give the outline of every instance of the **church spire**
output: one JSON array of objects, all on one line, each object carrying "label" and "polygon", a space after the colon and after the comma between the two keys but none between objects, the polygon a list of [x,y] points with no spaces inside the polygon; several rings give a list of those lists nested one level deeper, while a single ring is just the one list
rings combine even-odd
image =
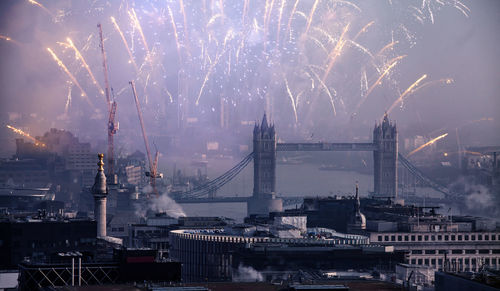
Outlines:
[{"label": "church spire", "polygon": [[262,120],[261,127],[261,128],[263,131],[268,128],[268,124],[266,114],[265,112]]}]

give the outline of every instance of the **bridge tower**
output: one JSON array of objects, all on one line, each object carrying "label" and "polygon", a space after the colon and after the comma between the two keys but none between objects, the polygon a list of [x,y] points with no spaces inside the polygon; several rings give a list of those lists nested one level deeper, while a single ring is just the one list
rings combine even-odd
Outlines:
[{"label": "bridge tower", "polygon": [[373,142],[378,148],[373,152],[374,160],[374,191],[375,195],[379,195],[397,198],[398,189],[397,188],[398,179],[397,175],[398,153],[398,136],[396,126],[397,124],[390,122],[386,113],[381,124],[376,123],[373,132]]},{"label": "bridge tower", "polygon": [[276,175],[276,135],[274,125],[268,125],[266,114],[264,114],[260,127],[256,122],[254,129],[253,134],[254,185],[252,198],[247,202],[247,209],[248,215],[255,214],[261,214],[266,215],[270,212],[282,212],[282,200],[275,197]]}]

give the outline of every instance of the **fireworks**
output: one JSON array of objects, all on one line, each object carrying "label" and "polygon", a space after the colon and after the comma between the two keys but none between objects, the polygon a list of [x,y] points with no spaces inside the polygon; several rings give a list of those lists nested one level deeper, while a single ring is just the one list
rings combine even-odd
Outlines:
[{"label": "fireworks", "polygon": [[137,73],[139,70],[135,61],[132,53],[129,46],[127,41],[124,35],[114,17],[111,17],[111,20],[115,28],[119,34],[121,38],[129,56],[130,61],[133,65]]},{"label": "fireworks", "polygon": [[47,52],[48,51],[59,66],[59,67],[63,69],[64,71],[75,85],[80,89],[81,93],[81,95],[87,102],[91,107],[94,107],[92,103],[83,89],[77,80],[64,64],[50,48],[47,48]]},{"label": "fireworks", "polygon": [[20,45],[20,43],[7,36],[1,35],[0,34],[0,39],[2,39],[8,42],[11,42],[17,45]]},{"label": "fireworks", "polygon": [[48,14],[53,17],[54,15],[44,6],[38,2],[34,0],[28,0],[29,3],[39,7]]},{"label": "fireworks", "polygon": [[172,26],[176,43],[177,52],[178,56],[179,63],[183,62],[182,61],[181,53],[180,48],[181,50],[180,45],[177,30],[174,19],[172,11],[170,7],[168,5],[168,10]]},{"label": "fireworks", "polygon": [[42,147],[47,147],[45,146],[47,145],[42,142],[31,136],[27,133],[21,130],[16,128],[9,125],[6,125],[6,127],[10,129],[14,132],[23,136],[33,141],[36,147],[37,146]]},{"label": "fireworks", "polygon": [[426,76],[428,75],[424,74],[404,91],[396,101],[391,105],[386,114],[390,113],[397,104],[403,102],[404,97],[412,93],[415,87],[418,86],[419,83],[426,78],[428,77]]},{"label": "fireworks", "polygon": [[71,47],[74,50],[76,58],[82,62],[82,64],[87,71],[93,82],[97,88],[100,93],[100,94],[104,96],[104,91],[95,78],[87,63],[83,57],[80,52],[76,47],[70,38],[66,38],[70,48]]},{"label": "fireworks", "polygon": [[384,71],[375,82],[368,90],[365,96],[360,101],[357,105],[355,110],[353,114],[355,114],[360,107],[364,102],[376,86],[381,84],[382,79],[394,68],[399,61],[405,57],[407,56],[405,54],[404,56],[400,56],[395,58],[394,60]]},{"label": "fireworks", "polygon": [[408,156],[409,157],[414,154],[426,147],[433,144],[439,140],[447,136],[449,134],[447,133],[444,134],[439,136],[422,145],[409,153]]},{"label": "fireworks", "polygon": [[[434,81],[418,80],[403,93],[398,92],[401,73],[397,71],[406,55],[404,50],[414,45],[417,26],[435,21],[443,7],[451,7],[468,16],[469,9],[457,0],[431,0],[410,4],[400,1],[382,2],[376,12],[370,3],[339,0],[255,0],[231,1],[215,0],[198,2],[181,0],[166,1],[134,0],[113,2],[97,0],[91,5],[73,2],[63,8],[51,3],[50,8],[57,12],[57,23],[70,23],[69,15],[78,15],[76,9],[84,7],[86,16],[109,17],[117,36],[106,39],[111,49],[124,46],[126,53],[120,49],[112,57],[113,78],[118,83],[133,64],[136,73],[125,77],[134,79],[140,94],[145,100],[145,110],[154,109],[156,121],[175,111],[180,121],[192,116],[214,120],[208,114],[219,114],[220,99],[232,106],[223,113],[248,119],[265,107],[277,122],[290,122],[302,127],[310,127],[323,118],[325,113],[339,121],[348,121],[350,114],[355,114],[369,97],[391,111],[411,94],[433,85],[452,83],[453,79],[442,79]],[[84,27],[73,27],[68,24],[69,31],[58,28],[60,34],[67,36],[71,30],[71,38],[60,44],[63,51],[70,50],[75,55],[60,55],[61,59],[50,49],[47,49],[71,82],[68,97],[64,100],[66,113],[71,105],[71,86],[78,88],[85,99],[91,104],[84,90],[91,93],[97,88],[100,94],[105,93],[93,74],[95,60],[100,58],[98,46]],[[293,110],[272,113],[273,109],[290,103]],[[395,102],[384,100],[380,97],[400,95]],[[387,19],[387,15],[399,14],[397,19]],[[45,10],[43,5],[35,1],[29,2]],[[378,117],[381,112],[375,112],[369,118]],[[13,41],[7,37],[0,36],[4,41]],[[299,128],[304,132],[310,128]],[[59,96],[65,97],[66,91]]]},{"label": "fireworks", "polygon": [[284,76],[284,80],[286,87],[289,98],[290,98],[292,107],[294,112],[295,118],[295,123],[298,123],[297,106],[295,99],[294,99],[288,84],[288,79],[287,81],[286,76]]}]

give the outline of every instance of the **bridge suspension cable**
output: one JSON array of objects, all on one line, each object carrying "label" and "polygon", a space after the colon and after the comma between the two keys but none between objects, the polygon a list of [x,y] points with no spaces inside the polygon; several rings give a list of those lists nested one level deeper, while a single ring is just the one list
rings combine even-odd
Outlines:
[{"label": "bridge suspension cable", "polygon": [[447,197],[452,197],[453,195],[446,187],[426,176],[422,171],[417,168],[407,159],[400,153],[399,152],[398,157],[398,158],[402,165],[412,174],[419,180],[435,190],[442,193]]},{"label": "bridge suspension cable", "polygon": [[249,154],[241,161],[232,168],[220,176],[202,185],[187,191],[180,194],[183,198],[197,198],[206,195],[213,192],[217,190],[226,184],[239,174],[253,159],[253,152]]}]

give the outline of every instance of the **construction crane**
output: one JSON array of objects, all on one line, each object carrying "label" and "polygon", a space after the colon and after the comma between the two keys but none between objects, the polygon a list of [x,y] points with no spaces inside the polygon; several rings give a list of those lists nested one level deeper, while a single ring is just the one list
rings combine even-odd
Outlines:
[{"label": "construction crane", "polygon": [[110,89],[108,77],[108,73],[106,57],[103,40],[102,27],[100,23],[96,25],[99,29],[100,45],[103,61],[103,65],[105,85],[105,93],[107,105],[108,119],[108,123],[107,127],[108,137],[107,162],[108,160],[107,170],[107,174],[108,180],[110,184],[116,184],[114,168],[114,136],[119,128],[119,124],[115,120],[117,104],[114,100],[114,97],[111,101],[110,93]]},{"label": "construction crane", "polygon": [[152,188],[152,192],[157,196],[159,196],[156,186],[156,178],[163,178],[163,174],[157,172],[158,161],[159,157],[159,151],[156,149],[155,158],[153,162],[150,149],[146,133],[143,119],[142,112],[136,91],[134,81],[130,81],[129,84],[131,85],[136,106],[143,137],[146,149],[149,166],[149,172],[145,172],[145,175],[150,178],[150,184]]}]

